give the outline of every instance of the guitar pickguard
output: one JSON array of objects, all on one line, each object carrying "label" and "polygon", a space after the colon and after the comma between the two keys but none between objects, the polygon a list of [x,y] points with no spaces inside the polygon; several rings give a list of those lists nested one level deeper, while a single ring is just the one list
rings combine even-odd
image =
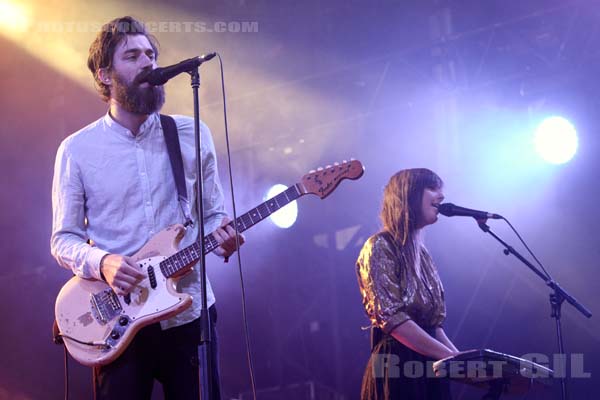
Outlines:
[{"label": "guitar pickguard", "polygon": [[136,261],[146,276],[127,296],[117,296],[111,288],[102,281],[73,278],[64,286],[59,294],[55,310],[58,324],[68,350],[73,357],[84,365],[94,366],[107,364],[119,356],[136,334],[142,327],[168,318],[179,313],[191,305],[191,295],[176,292],[176,280],[165,278],[160,269],[160,264],[167,256],[155,256]]}]

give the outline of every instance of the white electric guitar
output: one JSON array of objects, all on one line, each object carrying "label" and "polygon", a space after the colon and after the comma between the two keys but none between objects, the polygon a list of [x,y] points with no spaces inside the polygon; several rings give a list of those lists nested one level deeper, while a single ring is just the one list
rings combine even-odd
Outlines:
[{"label": "white electric guitar", "polygon": [[[202,251],[207,254],[219,246],[217,240],[210,233],[205,237],[202,246],[199,241],[179,251],[178,245],[184,234],[184,226],[173,225],[155,235],[132,257],[147,277],[137,285],[131,293],[125,296],[119,296],[103,281],[72,277],[62,288],[58,295],[55,306],[55,316],[59,330],[68,351],[74,359],[87,366],[107,365],[119,357],[142,327],[172,317],[192,305],[192,297],[188,294],[176,292],[176,282],[188,272],[201,257]],[[365,170],[359,161],[353,160],[308,173],[296,184],[244,214],[236,219],[238,231],[243,232],[289,203],[306,194],[314,194],[323,199],[331,193],[343,179],[359,179]]]}]

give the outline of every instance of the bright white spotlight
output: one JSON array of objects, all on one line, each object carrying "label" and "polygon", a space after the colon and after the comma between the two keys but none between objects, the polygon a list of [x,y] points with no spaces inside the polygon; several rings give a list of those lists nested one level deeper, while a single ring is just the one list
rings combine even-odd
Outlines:
[{"label": "bright white spotlight", "polygon": [[16,1],[0,0],[0,32],[12,36],[25,32],[30,27],[31,23],[30,15],[31,13],[29,9],[25,6]]},{"label": "bright white spotlight", "polygon": [[[277,211],[270,216],[271,221],[277,226],[281,228],[288,228],[292,226],[295,222],[297,218],[298,210],[297,201],[293,201],[288,204]],[[270,188],[266,195],[265,200],[269,199],[281,193],[287,189],[285,185],[280,184],[276,184]]]},{"label": "bright white spotlight", "polygon": [[543,120],[536,130],[534,139],[536,150],[545,161],[555,164],[562,164],[568,162],[576,153],[578,145],[578,139],[575,127],[567,119],[557,116],[553,116]]}]

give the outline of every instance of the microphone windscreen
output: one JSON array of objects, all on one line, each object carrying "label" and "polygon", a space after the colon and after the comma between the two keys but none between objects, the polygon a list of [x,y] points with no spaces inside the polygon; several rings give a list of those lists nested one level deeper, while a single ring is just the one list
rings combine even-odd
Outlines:
[{"label": "microphone windscreen", "polygon": [[443,215],[446,216],[453,216],[454,214],[454,209],[455,205],[452,203],[443,203],[445,204],[440,204],[438,207],[439,212]]}]

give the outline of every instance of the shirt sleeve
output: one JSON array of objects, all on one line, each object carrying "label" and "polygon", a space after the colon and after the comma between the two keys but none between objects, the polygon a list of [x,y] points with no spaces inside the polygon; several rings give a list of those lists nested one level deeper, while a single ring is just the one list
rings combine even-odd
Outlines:
[{"label": "shirt sleeve", "polygon": [[99,268],[101,260],[108,252],[92,246],[88,243],[88,237],[86,232],[85,213],[85,192],[80,171],[68,148],[68,141],[64,141],[58,149],[55,162],[52,192],[53,221],[50,247],[52,255],[62,267],[72,270],[75,275],[84,278],[101,279]]},{"label": "shirt sleeve", "polygon": [[407,305],[402,295],[403,291],[400,279],[400,266],[388,242],[382,237],[376,235],[368,240],[363,247],[357,261],[357,271],[360,290],[366,312],[373,324],[389,334],[394,328],[411,319],[407,312]]}]

